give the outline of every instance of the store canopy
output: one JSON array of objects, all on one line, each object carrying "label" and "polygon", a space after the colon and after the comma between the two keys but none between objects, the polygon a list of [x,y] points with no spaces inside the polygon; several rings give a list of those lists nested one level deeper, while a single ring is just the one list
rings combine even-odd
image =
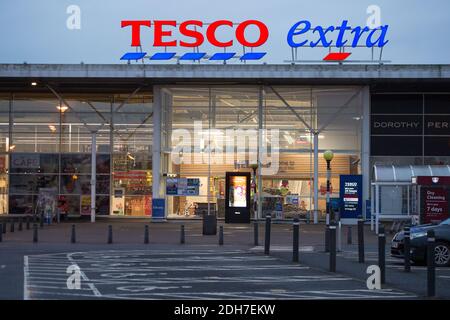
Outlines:
[{"label": "store canopy", "polygon": [[450,166],[446,165],[430,165],[416,166],[412,165],[410,166],[378,165],[374,165],[374,182],[411,182],[411,178],[414,176],[450,176]]}]

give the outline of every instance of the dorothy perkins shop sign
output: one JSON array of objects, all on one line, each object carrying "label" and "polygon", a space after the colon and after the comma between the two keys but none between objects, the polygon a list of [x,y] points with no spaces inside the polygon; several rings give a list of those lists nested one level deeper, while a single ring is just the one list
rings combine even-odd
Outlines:
[{"label": "dorothy perkins shop sign", "polygon": [[[218,20],[210,22],[205,22],[201,20],[187,20],[183,21],[169,20],[124,20],[120,22],[122,28],[129,30],[131,47],[135,48],[134,52],[127,52],[120,58],[127,61],[144,59],[155,60],[165,60],[178,59],[182,61],[218,60],[225,61],[237,57],[237,48],[244,48],[243,54],[237,58],[242,61],[251,60],[259,60],[269,53],[264,46],[272,35],[269,28],[264,22],[257,20],[247,20],[240,22],[236,22],[229,20]],[[286,38],[287,45],[292,48],[308,47],[313,48],[333,48],[334,52],[330,51],[322,59],[326,61],[343,61],[352,54],[343,49],[360,47],[371,48],[383,48],[387,43],[388,24],[372,29],[367,26],[353,26],[348,20],[344,20],[338,25],[318,25],[309,20],[300,20],[291,26],[282,37]],[[211,52],[205,52],[200,49],[206,44],[215,50]],[[143,36],[144,31],[147,36],[150,30],[151,37]],[[249,32],[253,32],[256,36],[249,37]],[[228,34],[225,37],[221,32]]]}]

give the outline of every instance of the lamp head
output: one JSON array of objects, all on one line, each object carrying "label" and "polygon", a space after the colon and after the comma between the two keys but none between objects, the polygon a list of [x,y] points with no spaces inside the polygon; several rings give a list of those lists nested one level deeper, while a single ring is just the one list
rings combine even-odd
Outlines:
[{"label": "lamp head", "polygon": [[328,150],[324,152],[323,156],[326,161],[331,161],[333,159],[334,155],[332,151],[330,150]]}]

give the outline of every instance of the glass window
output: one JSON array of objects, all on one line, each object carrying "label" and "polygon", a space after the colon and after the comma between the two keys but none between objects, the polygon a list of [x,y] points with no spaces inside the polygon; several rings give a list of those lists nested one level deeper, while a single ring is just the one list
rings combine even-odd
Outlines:
[{"label": "glass window", "polygon": [[58,116],[60,103],[52,93],[48,92],[49,93],[40,93],[36,94],[30,93],[15,93],[14,96],[12,112],[17,113],[22,113],[27,114],[31,112],[36,112],[36,111],[48,113],[54,113]]},{"label": "glass window", "polygon": [[52,154],[20,153],[15,152],[11,154],[11,173],[59,173],[59,154]]},{"label": "glass window", "polygon": [[9,94],[0,93],[0,112],[3,113],[9,113],[9,111],[11,95]]},{"label": "glass window", "polygon": [[80,204],[81,206],[80,200],[80,196],[66,195],[61,195],[60,198],[64,203],[63,211],[71,215],[79,215],[80,213]]},{"label": "glass window", "polygon": [[10,194],[38,194],[40,188],[57,188],[58,184],[58,175],[42,175],[14,174],[10,174]]},{"label": "glass window", "polygon": [[[72,175],[61,175],[61,188],[60,190],[61,194],[90,194],[91,190],[90,183],[91,175],[80,175],[74,174]],[[96,179],[96,194],[104,194],[108,195],[110,182],[109,175],[98,175]]]},{"label": "glass window", "polygon": [[[201,179],[207,190],[197,197],[170,197],[167,204],[169,215],[179,216],[192,215],[189,208],[209,202],[214,210],[222,211],[224,194],[219,190],[226,171],[251,171],[250,165],[256,161],[257,146],[254,147],[249,143],[252,138],[257,142],[258,128],[274,131],[265,131],[266,136],[262,138],[264,144],[269,150],[262,161],[266,161],[263,172],[263,210],[282,212],[285,218],[292,217],[293,212],[306,214],[314,209],[313,188],[314,165],[312,156],[314,145],[312,130],[320,129],[318,149],[320,153],[328,149],[333,150],[336,155],[333,161],[332,196],[337,196],[339,191],[339,174],[357,174],[361,172],[360,163],[361,127],[362,113],[360,87],[350,86],[230,86],[178,86],[166,87],[161,92],[161,100],[163,105],[162,124],[162,149],[169,152],[163,162],[162,171],[174,174],[180,177],[191,177]],[[326,179],[326,163],[321,159],[319,165],[319,185],[324,184]],[[319,193],[319,210],[325,210],[325,194]],[[226,150],[225,142],[236,141],[231,150]],[[226,157],[215,150],[232,153]],[[233,130],[248,130],[237,133],[229,133]],[[245,135],[246,131],[253,133],[249,136]]]},{"label": "glass window", "polygon": [[[96,203],[98,214],[109,214],[109,203],[111,172],[118,173],[118,179],[114,180],[115,187],[124,189],[132,201],[128,201],[127,212],[134,215],[148,214],[147,208],[151,203],[151,188],[152,102],[152,93],[144,90],[132,95],[133,87],[128,93],[125,89],[122,93],[115,94],[67,93],[63,91],[59,92],[62,97],[61,101],[52,92],[38,93],[14,93],[14,100],[12,104],[12,121],[10,125],[10,93],[0,95],[0,212],[8,212],[8,191],[10,194],[10,213],[19,213],[32,212],[40,188],[56,188],[61,196],[67,200],[65,211],[71,214],[83,214],[82,205],[90,195],[91,153],[92,132],[96,132],[97,167],[96,188]],[[113,143],[117,159],[113,169],[111,162],[112,144]],[[11,158],[1,154],[11,151]],[[12,127],[12,140],[10,140],[10,127]],[[11,186],[8,190],[8,180]],[[1,206],[7,206],[4,211]]]},{"label": "glass window", "polygon": [[88,154],[61,154],[61,173],[91,173],[91,156]]},{"label": "glass window", "polygon": [[15,214],[34,214],[34,210],[37,196],[32,195],[10,195],[9,198],[9,203],[10,213]]},{"label": "glass window", "polygon": [[142,93],[144,94],[139,93],[130,98],[128,94],[122,94],[114,96],[114,112],[119,113],[142,113],[151,114],[153,107],[152,100],[152,96],[148,93]]},{"label": "glass window", "polygon": [[380,207],[380,213],[389,215],[390,214],[398,215],[401,214],[407,214],[407,204],[408,194],[407,196],[408,188],[406,185],[404,186],[395,185],[395,186],[382,185],[379,187],[380,191],[380,201],[379,199]]}]

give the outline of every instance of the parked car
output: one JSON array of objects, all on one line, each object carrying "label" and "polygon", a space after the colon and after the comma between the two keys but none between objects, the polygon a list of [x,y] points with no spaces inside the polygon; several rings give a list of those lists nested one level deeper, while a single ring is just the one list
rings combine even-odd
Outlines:
[{"label": "parked car", "polygon": [[[449,218],[436,225],[428,224],[411,227],[410,232],[411,255],[411,260],[416,263],[422,263],[426,261],[427,237],[427,231],[432,229],[435,233],[435,262],[436,266],[450,266],[450,218]],[[404,229],[394,236],[391,245],[391,257],[404,258]]]}]

